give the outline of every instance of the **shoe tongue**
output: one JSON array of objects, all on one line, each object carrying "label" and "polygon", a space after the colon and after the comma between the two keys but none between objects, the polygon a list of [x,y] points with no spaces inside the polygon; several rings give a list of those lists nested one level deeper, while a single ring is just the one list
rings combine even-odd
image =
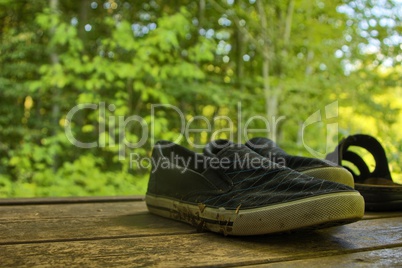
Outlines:
[{"label": "shoe tongue", "polygon": [[250,157],[250,156],[255,157],[261,158],[263,157],[259,155],[246,146],[242,144],[229,144],[222,148],[218,151],[216,152],[215,156],[220,159],[224,158],[231,159],[239,158]]},{"label": "shoe tongue", "polygon": [[246,145],[254,151],[260,154],[265,156],[267,153],[271,152],[271,154],[274,154],[278,156],[287,156],[287,153],[280,148],[278,146],[275,142],[269,139],[260,137],[255,137],[257,138],[253,138],[248,141],[247,141]]},{"label": "shoe tongue", "polygon": [[205,146],[203,153],[207,156],[220,159],[225,158],[231,159],[235,157],[235,153],[237,157],[245,156],[245,155],[250,153],[255,154],[251,149],[246,146],[242,144],[237,144],[227,140],[221,139],[217,140],[212,141]]},{"label": "shoe tongue", "polygon": [[219,152],[223,149],[227,147],[235,145],[233,142],[227,140],[219,139],[220,140],[216,140],[212,141],[206,145],[203,151],[204,155],[211,157],[216,157]]},{"label": "shoe tongue", "polygon": [[213,158],[217,159],[221,164],[221,169],[227,172],[228,171],[250,170],[251,171],[254,169],[273,169],[280,168],[280,166],[266,158],[257,153],[246,146],[242,144],[234,144],[232,143],[219,150]]},{"label": "shoe tongue", "polygon": [[276,173],[282,171],[284,168],[255,152],[243,144],[237,144],[231,143],[215,151],[215,155],[209,158],[210,169],[217,171],[230,181],[230,183],[236,185],[246,180],[251,183],[254,181],[264,180],[263,178],[267,176],[272,176]]}]

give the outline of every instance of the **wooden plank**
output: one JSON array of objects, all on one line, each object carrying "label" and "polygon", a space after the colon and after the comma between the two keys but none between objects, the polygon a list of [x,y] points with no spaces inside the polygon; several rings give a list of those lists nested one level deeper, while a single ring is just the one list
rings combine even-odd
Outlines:
[{"label": "wooden plank", "polygon": [[46,204],[26,206],[15,205],[13,206],[0,206],[0,221],[4,223],[8,221],[23,220],[33,219],[39,221],[47,219],[73,218],[92,217],[112,217],[142,213],[148,213],[145,202],[141,201],[132,201],[127,202],[89,203],[57,204]]},{"label": "wooden plank", "polygon": [[[39,205],[66,205],[79,204],[80,206],[84,204],[93,204],[97,212],[101,212],[104,207],[111,207],[115,206],[116,210],[116,214],[122,206],[127,208],[133,204],[135,208],[140,209],[142,213],[146,207],[144,202],[145,196],[104,196],[100,197],[57,197],[35,198],[16,198],[0,199],[0,219],[6,218],[12,214],[17,218],[22,218],[29,217],[33,215],[37,218],[44,215],[54,215],[56,217],[68,217],[66,213],[56,213],[54,212],[72,211],[71,217],[77,217],[84,216],[88,212],[93,211],[93,209],[84,205],[82,209],[77,209],[78,206],[73,206],[71,210],[66,206],[54,207],[56,206],[36,206]],[[398,212],[366,212],[363,219],[371,219],[395,217],[402,217],[402,212],[396,211]],[[96,203],[102,203],[101,205],[96,207]],[[90,216],[95,216],[94,214],[90,214]],[[23,207],[27,205],[27,209]],[[86,213],[82,213],[84,209]],[[106,210],[110,212],[114,210]],[[95,213],[98,215],[103,213]],[[17,216],[19,212],[21,215]],[[138,204],[142,202],[144,204]],[[33,211],[38,211],[34,213]]]},{"label": "wooden plank", "polygon": [[307,233],[296,233],[292,234],[251,237],[225,237],[221,235],[209,233],[154,236],[145,236],[126,238],[62,242],[0,245],[0,266],[33,266],[54,267],[75,265],[80,266],[153,266],[166,267],[189,266],[233,266],[263,264],[337,255],[397,247],[402,247],[402,240],[400,220],[392,218],[385,220],[377,220],[363,221],[347,226]]},{"label": "wooden plank", "polygon": [[402,217],[402,211],[392,211],[390,212],[366,212],[363,219],[365,220],[370,219],[387,218],[398,217]]},{"label": "wooden plank", "polygon": [[186,233],[194,233],[197,231],[192,227],[183,223],[163,218],[150,214],[146,207],[145,202],[95,203],[70,204],[22,206],[0,206],[0,244],[37,242],[42,241],[49,241],[88,240],[111,237],[131,237],[149,235],[156,235]]},{"label": "wooden plank", "polygon": [[0,199],[0,206],[28,205],[43,204],[62,204],[81,203],[85,203],[108,202],[116,202],[139,201],[144,201],[144,196],[101,196],[99,197],[57,197],[35,198],[14,198]]},{"label": "wooden plank", "polygon": [[[19,243],[46,241],[83,240],[89,240],[101,238],[115,237],[131,237],[149,235],[159,235],[196,233],[195,228],[183,223],[155,216],[148,213],[144,202],[119,202],[117,203],[95,203],[73,204],[45,205],[23,206],[10,206],[0,207],[0,244]],[[387,220],[377,220],[373,218],[367,222],[374,221],[370,225],[382,224],[383,228],[387,228],[390,220],[392,224],[396,224],[401,221],[401,217],[394,217]],[[360,221],[357,226],[369,226],[370,224],[364,224]],[[348,228],[352,228],[356,225],[349,225]]]},{"label": "wooden plank", "polygon": [[[361,251],[369,251],[402,246],[401,217],[396,214],[378,214],[368,219],[344,226],[321,230],[315,232],[253,237],[226,237],[210,233],[196,234],[194,228],[188,225],[152,215],[148,213],[144,202],[90,203],[85,202],[81,204],[70,204],[22,206],[0,206],[0,266],[23,265],[59,266],[74,263],[80,266],[103,265],[135,266],[140,265],[177,266],[177,259],[185,266],[194,265],[248,265],[273,263],[321,257],[325,258],[334,255],[350,254]],[[380,218],[385,215],[391,218]]]},{"label": "wooden plank", "polygon": [[272,268],[305,267],[313,268],[330,267],[352,268],[357,267],[369,267],[373,266],[378,267],[402,267],[402,247],[397,247],[397,248],[373,250],[362,252],[345,254],[305,259],[290,261],[283,261],[274,263],[257,265],[245,266],[251,268],[268,267]]},{"label": "wooden plank", "polygon": [[[127,201],[125,198],[117,198],[118,202],[113,201],[109,202],[109,199],[105,198],[104,202],[100,201],[104,199],[92,198],[87,198],[75,200],[74,198],[69,202],[64,202],[62,198],[59,203],[56,203],[52,200],[38,204],[27,204],[21,205],[20,202],[24,202],[20,199],[13,206],[11,201],[6,201],[7,205],[1,206],[0,204],[0,220],[19,219],[35,219],[69,217],[83,217],[106,216],[115,216],[135,213],[139,212],[143,213],[147,212],[146,204],[139,196],[138,199],[134,198]],[[364,219],[372,219],[396,217],[402,217],[402,212],[392,212],[378,213],[368,212],[364,217]]]},{"label": "wooden plank", "polygon": [[147,213],[130,214],[113,217],[98,217],[76,218],[66,218],[39,220],[20,220],[4,222],[0,222],[0,244],[26,243],[50,241],[63,241],[88,240],[110,238],[133,237],[149,235],[161,235],[182,233],[196,233],[195,228],[183,223],[158,217]]}]

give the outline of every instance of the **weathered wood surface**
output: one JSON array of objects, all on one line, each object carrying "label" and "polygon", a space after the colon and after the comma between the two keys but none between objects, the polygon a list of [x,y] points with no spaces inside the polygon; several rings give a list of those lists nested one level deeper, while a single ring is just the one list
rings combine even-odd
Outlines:
[{"label": "weathered wood surface", "polygon": [[258,268],[263,267],[274,268],[305,267],[312,268],[333,267],[337,267],[341,268],[346,267],[402,267],[402,247],[397,247],[397,248],[373,250],[368,251],[322,257],[305,259],[290,261],[285,261],[259,265],[245,266],[248,267]]},{"label": "weathered wood surface", "polygon": [[135,198],[113,198],[109,199],[93,198],[67,199],[63,202],[59,199],[55,201],[50,199],[18,201],[0,200],[0,267],[21,266],[30,267],[34,266],[49,267],[74,266],[114,266],[125,267],[148,266],[170,267],[187,266],[256,266],[281,267],[304,266],[311,267],[336,266],[340,267],[379,266],[402,266],[402,213],[379,213],[367,214],[363,220],[352,224],[310,232],[302,232],[277,235],[250,237],[227,237],[211,233],[197,233],[194,228],[185,224],[149,214],[141,197]]}]

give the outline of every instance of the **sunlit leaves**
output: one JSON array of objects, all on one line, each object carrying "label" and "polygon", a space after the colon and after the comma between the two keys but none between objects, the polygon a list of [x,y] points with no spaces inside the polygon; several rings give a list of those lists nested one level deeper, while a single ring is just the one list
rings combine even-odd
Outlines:
[{"label": "sunlit leaves", "polygon": [[[150,155],[153,143],[158,139],[177,141],[193,149],[180,132],[182,128],[181,115],[172,108],[160,108],[152,114],[153,104],[165,104],[177,107],[187,122],[198,115],[204,115],[212,124],[213,131],[228,127],[229,123],[215,118],[227,116],[233,120],[235,131],[241,131],[242,123],[252,116],[265,116],[266,102],[263,85],[264,48],[269,47],[269,87],[278,97],[278,115],[286,118],[279,126],[278,142],[292,153],[306,154],[301,142],[300,126],[307,117],[334,101],[339,101],[339,136],[361,131],[380,136],[390,146],[393,171],[398,171],[398,152],[402,147],[389,141],[402,139],[400,132],[401,86],[401,47],[395,34],[401,31],[400,16],[389,1],[315,1],[295,0],[293,13],[289,13],[289,1],[261,1],[267,16],[267,28],[263,29],[256,1],[227,1],[207,0],[203,8],[198,1],[134,1],[94,2],[87,6],[79,5],[73,1],[59,1],[59,12],[50,11],[48,1],[41,0],[15,1],[0,0],[0,13],[4,19],[0,48],[1,71],[0,76],[0,196],[77,195],[101,195],[145,193],[148,168],[130,167],[130,162],[119,159],[122,149],[118,145],[120,137],[124,136],[127,142],[136,143],[142,138],[142,130],[140,124],[128,123],[126,129],[120,127],[119,122],[130,116],[140,116],[153,132],[143,146],[122,152],[127,158],[131,152],[143,157]],[[74,146],[67,140],[64,131],[65,125],[70,125],[76,138],[84,142],[96,142],[103,145],[92,149],[81,149]],[[313,137],[310,146],[322,150],[325,123],[307,130]],[[86,103],[97,104],[97,109],[83,109],[68,123],[65,115],[76,105]],[[189,136],[189,142],[204,143],[215,137],[205,131]],[[190,126],[204,128],[205,124],[195,121]],[[265,128],[264,122],[255,122],[255,127]],[[287,28],[291,30],[289,39],[285,38]],[[228,133],[222,132],[219,137],[231,137]],[[243,136],[237,142],[245,142]]]}]

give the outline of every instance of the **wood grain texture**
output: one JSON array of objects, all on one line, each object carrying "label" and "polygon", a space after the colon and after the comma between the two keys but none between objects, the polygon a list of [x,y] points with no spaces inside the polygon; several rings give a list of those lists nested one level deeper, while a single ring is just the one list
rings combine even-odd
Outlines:
[{"label": "wood grain texture", "polygon": [[[366,264],[399,265],[400,254],[396,254],[396,250],[402,247],[402,216],[397,213],[379,213],[358,222],[344,226],[325,229],[313,232],[300,232],[278,235],[247,237],[227,237],[211,233],[196,233],[196,229],[186,224],[152,215],[147,211],[144,201],[113,202],[51,203],[0,206],[0,267],[19,266],[31,267],[36,266],[50,267],[71,266],[117,266],[122,267],[145,266],[169,267],[186,266],[223,266],[261,265],[286,266],[292,265],[321,266],[334,265],[353,266]],[[381,256],[389,260],[383,261]]]},{"label": "wood grain texture", "polygon": [[[195,233],[196,229],[184,223],[182,223],[150,214],[147,210],[144,201],[140,202],[102,203],[67,204],[49,205],[15,206],[0,207],[0,244],[52,241],[91,240],[96,239],[130,237],[150,235],[182,234]],[[371,225],[387,227],[395,225],[397,228],[401,220],[398,216],[386,219],[376,217],[368,221],[362,221],[345,227],[354,229],[354,226],[367,228]]]},{"label": "wood grain texture", "polygon": [[112,202],[92,203],[86,203],[56,204],[45,204],[26,206],[27,205],[0,206],[0,221],[31,220],[39,220],[69,218],[81,218],[104,217],[119,217],[117,216],[145,213],[149,213],[144,202],[128,201],[130,202],[124,202],[116,203]]},{"label": "wood grain texture", "polygon": [[271,268],[306,267],[312,268],[333,267],[345,268],[352,267],[350,268],[359,267],[402,267],[402,247],[398,247],[396,248],[375,250],[364,252],[337,255],[305,259],[300,260],[279,262],[267,264],[247,266],[245,267],[252,268],[268,267]]},{"label": "wood grain texture", "polygon": [[94,197],[58,197],[36,198],[18,198],[0,199],[0,206],[19,205],[23,206],[24,205],[47,204],[59,204],[80,203],[85,203],[108,202],[116,202],[139,201],[143,201],[145,196],[114,196],[106,197],[102,196],[98,197],[96,196]]},{"label": "wood grain texture", "polygon": [[[0,199],[0,220],[23,219],[36,219],[49,218],[72,217],[112,216],[120,216],[126,212],[129,213],[148,212],[147,211],[143,196],[123,197],[88,197],[44,198],[31,198],[9,199]],[[398,217],[402,217],[402,212],[386,212],[382,213],[376,212],[367,212],[364,216],[364,220],[369,219],[385,218]]]},{"label": "wood grain texture", "polygon": [[147,236],[131,238],[107,239],[102,239],[90,241],[78,241],[30,244],[7,245],[0,246],[0,256],[3,261],[2,266],[13,266],[17,265],[32,266],[64,266],[72,263],[82,266],[144,266],[150,265],[164,267],[191,266],[209,266],[214,265],[221,266],[246,265],[289,261],[324,256],[338,255],[378,249],[389,246],[402,246],[402,238],[394,238],[393,241],[388,241],[389,235],[374,228],[365,236],[363,232],[351,234],[349,228],[332,228],[332,230],[315,232],[307,234],[298,234],[250,237],[245,238],[227,237],[210,233],[155,236]]},{"label": "wood grain texture", "polygon": [[21,243],[52,241],[88,240],[109,238],[130,237],[150,235],[159,235],[183,233],[196,233],[195,228],[183,223],[158,217],[146,212],[142,213],[130,214],[112,217],[69,217],[37,220],[33,219],[27,220],[19,220],[4,222],[0,222],[0,244]]}]

